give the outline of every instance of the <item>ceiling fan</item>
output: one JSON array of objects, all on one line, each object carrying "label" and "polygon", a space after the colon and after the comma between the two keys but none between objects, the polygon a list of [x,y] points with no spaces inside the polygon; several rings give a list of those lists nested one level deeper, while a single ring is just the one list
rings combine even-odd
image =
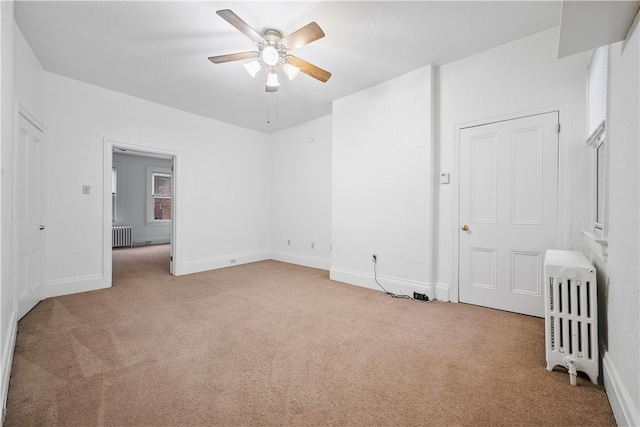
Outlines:
[{"label": "ceiling fan", "polygon": [[208,59],[215,64],[241,60],[254,59],[254,61],[244,64],[246,70],[253,78],[264,65],[267,75],[266,92],[277,92],[279,85],[277,75],[281,66],[291,81],[300,71],[324,83],[331,77],[331,73],[288,53],[290,51],[324,37],[324,33],[317,23],[312,22],[290,34],[284,37],[277,31],[272,29],[266,30],[264,36],[259,34],[230,9],[218,10],[216,13],[258,45],[258,50],[209,57]]}]

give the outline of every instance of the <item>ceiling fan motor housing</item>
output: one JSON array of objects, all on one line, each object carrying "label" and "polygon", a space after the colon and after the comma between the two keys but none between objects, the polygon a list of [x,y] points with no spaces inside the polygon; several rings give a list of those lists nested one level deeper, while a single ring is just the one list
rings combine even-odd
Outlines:
[{"label": "ceiling fan motor housing", "polygon": [[263,60],[267,65],[272,66],[276,65],[279,61],[279,57],[283,57],[286,53],[286,49],[279,44],[282,38],[281,34],[277,30],[269,29],[265,31],[264,39],[268,44],[262,47],[261,52]]}]

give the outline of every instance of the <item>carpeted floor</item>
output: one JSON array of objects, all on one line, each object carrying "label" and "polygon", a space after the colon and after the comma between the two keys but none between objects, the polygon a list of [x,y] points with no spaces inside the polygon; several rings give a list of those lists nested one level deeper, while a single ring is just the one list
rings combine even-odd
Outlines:
[{"label": "carpeted floor", "polygon": [[114,250],[114,286],[109,289],[48,299],[40,303],[20,321],[9,392],[6,426],[146,425],[292,425],[390,426],[419,425],[561,426],[616,425],[604,389],[579,376],[578,387],[571,387],[566,372],[545,370],[544,320],[470,305],[394,299],[376,291],[330,281],[327,272],[273,261],[266,261],[180,277],[168,275],[168,246],[154,246]]}]

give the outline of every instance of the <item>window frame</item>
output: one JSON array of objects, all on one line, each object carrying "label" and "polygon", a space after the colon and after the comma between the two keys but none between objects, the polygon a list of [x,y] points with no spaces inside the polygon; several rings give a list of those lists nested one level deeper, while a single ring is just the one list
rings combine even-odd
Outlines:
[{"label": "window frame", "polygon": [[[607,185],[608,165],[607,141],[608,137],[607,121],[609,100],[609,57],[610,53],[608,45],[593,50],[586,71],[586,107],[586,128],[588,136],[586,144],[593,149],[591,160],[592,181],[591,186],[592,231],[597,239],[606,239],[606,225],[608,201],[608,189]],[[604,59],[600,58],[600,70],[591,71],[594,59],[597,53],[604,55]],[[596,93],[592,93],[595,85]],[[598,83],[597,79],[601,79]]]},{"label": "window frame", "polygon": [[[117,161],[113,161],[112,164],[112,225],[118,225],[123,223],[123,205],[122,200],[123,178],[122,180],[123,172],[123,167],[122,163]],[[113,171],[115,171],[116,179],[116,190],[114,194],[113,190]]]},{"label": "window frame", "polygon": [[[173,188],[173,173],[171,168],[156,166],[147,166],[146,169],[147,183],[145,192],[146,202],[146,221],[148,225],[153,224],[167,224],[172,222],[172,219],[155,219],[154,205],[155,199],[153,192],[153,178],[154,174],[171,175],[172,183]],[[172,187],[171,200],[172,208],[174,203],[174,192]],[[172,216],[173,218],[173,211]]]}]

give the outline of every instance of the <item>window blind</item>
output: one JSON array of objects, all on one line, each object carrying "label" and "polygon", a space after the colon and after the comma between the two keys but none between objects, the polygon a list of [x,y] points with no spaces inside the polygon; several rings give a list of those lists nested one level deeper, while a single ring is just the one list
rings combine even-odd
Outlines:
[{"label": "window blind", "polygon": [[608,52],[608,47],[604,46],[594,50],[587,71],[587,82],[588,86],[587,95],[587,105],[588,111],[587,126],[588,144],[598,147],[604,139],[604,129],[607,110]]}]

